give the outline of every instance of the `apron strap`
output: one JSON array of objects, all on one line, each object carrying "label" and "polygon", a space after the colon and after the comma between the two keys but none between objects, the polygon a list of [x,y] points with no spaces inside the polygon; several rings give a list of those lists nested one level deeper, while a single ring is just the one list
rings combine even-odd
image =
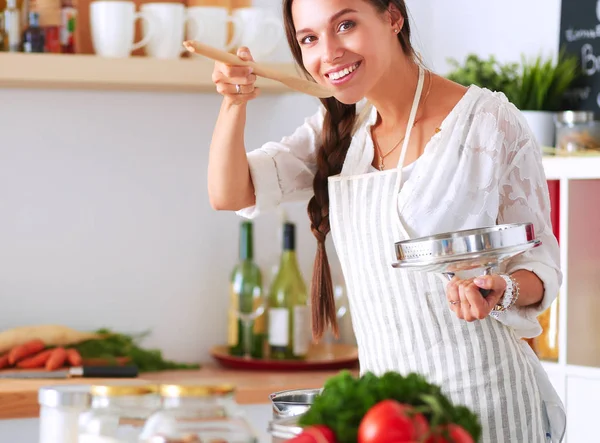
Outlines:
[{"label": "apron strap", "polygon": [[398,209],[398,195],[401,189],[402,177],[402,171],[412,129],[413,128],[421,97],[424,83],[424,70],[419,63],[419,76],[414,98],[407,126],[406,133],[401,152],[397,167],[397,176],[393,194],[393,204],[396,206],[397,218],[399,222],[399,227],[406,239],[410,238],[407,229],[405,227]]}]

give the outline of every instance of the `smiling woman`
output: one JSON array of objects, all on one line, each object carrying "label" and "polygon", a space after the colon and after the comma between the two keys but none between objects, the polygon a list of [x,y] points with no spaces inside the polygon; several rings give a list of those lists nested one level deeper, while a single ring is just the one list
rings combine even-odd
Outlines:
[{"label": "smiling woman", "polygon": [[[308,212],[317,246],[311,286],[313,335],[319,339],[327,328],[337,331],[333,293],[325,241],[330,230],[347,286],[353,325],[359,349],[361,373],[416,372],[442,387],[453,401],[467,406],[478,413],[483,426],[482,442],[561,442],[565,427],[564,409],[539,362],[523,339],[541,334],[537,316],[552,304],[561,282],[558,244],[552,232],[547,184],[541,161],[541,151],[520,112],[500,93],[473,86],[466,88],[426,70],[413,50],[407,9],[404,0],[283,0],[283,11],[288,42],[297,63],[315,82],[334,89],[334,97],[321,100],[322,106],[291,135],[247,153],[244,142],[247,102],[258,95],[253,74],[247,67],[215,63],[213,80],[224,97],[209,153],[208,192],[214,209],[235,210],[248,219],[288,201],[308,200]],[[499,224],[532,222],[542,245],[510,261],[496,274],[480,278],[464,274],[447,283],[437,275],[393,269],[395,243],[405,239]],[[252,57],[247,48],[240,48],[237,55],[246,60]],[[481,297],[480,287],[489,290],[487,298]]]}]

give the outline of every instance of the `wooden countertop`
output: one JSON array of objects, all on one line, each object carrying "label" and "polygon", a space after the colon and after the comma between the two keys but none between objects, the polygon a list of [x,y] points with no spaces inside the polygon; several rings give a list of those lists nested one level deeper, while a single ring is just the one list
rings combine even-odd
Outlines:
[{"label": "wooden countertop", "polygon": [[[213,363],[205,363],[200,370],[169,371],[141,374],[139,378],[143,380],[163,382],[199,381],[205,383],[231,383],[237,386],[236,399],[239,404],[250,404],[269,403],[268,395],[274,392],[290,389],[307,389],[320,388],[328,378],[337,374],[338,370],[324,371],[303,371],[273,372],[226,369]],[[101,381],[97,379],[37,380],[0,380],[0,419],[36,418],[40,412],[37,400],[38,389],[43,386],[65,384],[92,384]],[[352,373],[358,372],[355,368]]]}]

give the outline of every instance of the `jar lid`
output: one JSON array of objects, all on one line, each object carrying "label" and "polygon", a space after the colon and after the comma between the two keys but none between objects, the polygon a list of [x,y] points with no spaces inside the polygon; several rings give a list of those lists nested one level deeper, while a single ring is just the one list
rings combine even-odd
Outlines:
[{"label": "jar lid", "polygon": [[176,384],[162,384],[159,389],[161,396],[170,398],[179,397],[205,397],[215,395],[226,395],[235,392],[235,386],[228,384],[213,385],[190,383],[180,383]]},{"label": "jar lid", "polygon": [[92,385],[90,391],[92,396],[110,397],[123,396],[133,396],[150,394],[158,392],[158,388],[156,384],[144,383],[111,383],[109,384],[104,384]]},{"label": "jar lid", "polygon": [[559,123],[574,124],[585,123],[589,122],[594,121],[594,113],[590,111],[564,111],[556,114],[556,121]]},{"label": "jar lid", "polygon": [[90,387],[89,385],[60,385],[58,386],[49,386],[43,387],[38,390],[38,402],[41,406],[54,407],[61,407],[65,406],[70,407],[79,407],[88,408],[91,402]]}]

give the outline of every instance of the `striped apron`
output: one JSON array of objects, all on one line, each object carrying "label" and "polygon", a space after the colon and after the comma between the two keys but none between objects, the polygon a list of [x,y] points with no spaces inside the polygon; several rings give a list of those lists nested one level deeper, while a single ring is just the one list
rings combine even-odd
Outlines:
[{"label": "striped apron", "polygon": [[445,281],[441,275],[396,269],[390,265],[395,259],[394,243],[409,238],[398,210],[398,198],[402,188],[402,167],[423,84],[423,70],[421,70],[398,168],[359,175],[339,175],[330,177],[329,184],[331,233],[346,283],[353,326],[358,345],[361,374],[369,371],[379,375],[387,371],[403,373],[415,372],[423,375],[431,382],[439,385],[453,402],[467,406],[479,415],[483,428],[482,442],[516,442],[537,443],[547,442],[548,423],[531,358],[527,354],[526,343],[518,338],[511,329],[490,317],[471,323],[458,319],[449,308],[445,293]]}]

